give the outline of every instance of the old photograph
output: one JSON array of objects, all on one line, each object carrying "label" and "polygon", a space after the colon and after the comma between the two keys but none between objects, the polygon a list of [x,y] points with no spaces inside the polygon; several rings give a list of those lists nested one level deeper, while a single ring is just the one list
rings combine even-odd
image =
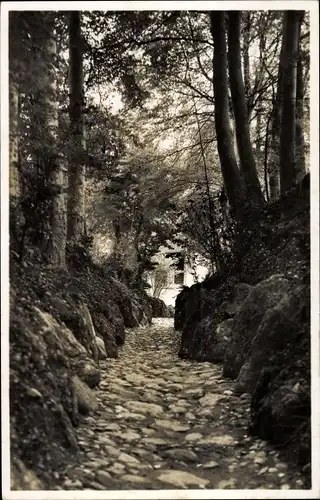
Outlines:
[{"label": "old photograph", "polygon": [[246,2],[246,10],[237,10],[237,2],[188,2],[145,2],[134,2],[73,2],[4,2],[2,9],[2,59],[8,55],[7,71],[2,71],[2,190],[7,185],[7,217],[2,213],[2,233],[8,232],[8,272],[7,309],[8,329],[3,331],[3,433],[2,452],[7,488],[4,499],[33,498],[32,493],[44,491],[44,499],[59,491],[64,498],[112,498],[224,498],[241,491],[250,498],[315,498],[315,441],[317,432],[311,410],[312,395],[319,385],[312,376],[319,343],[311,334],[314,287],[319,278],[310,267],[312,234],[310,199],[317,188],[319,164],[312,155],[312,115],[320,100],[312,98],[312,48],[312,25],[319,23],[317,2],[300,2],[299,10],[289,10],[279,2]]}]

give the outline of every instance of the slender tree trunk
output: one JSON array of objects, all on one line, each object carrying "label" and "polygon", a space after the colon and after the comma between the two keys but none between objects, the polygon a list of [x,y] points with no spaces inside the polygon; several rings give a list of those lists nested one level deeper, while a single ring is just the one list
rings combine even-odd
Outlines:
[{"label": "slender tree trunk", "polygon": [[236,161],[239,169],[241,178],[243,174],[242,171],[237,144],[236,128],[235,121],[234,111],[233,110],[231,96],[229,98],[229,112],[230,126],[232,133],[232,139]]},{"label": "slender tree trunk", "polygon": [[205,151],[202,139],[201,129],[195,99],[193,101],[195,112],[198,130],[201,153],[203,162],[207,195],[209,213],[209,217],[210,233],[208,236],[210,236],[212,252],[210,254],[215,264],[218,269],[222,267],[223,263],[223,254],[220,239],[215,227],[214,219],[213,214],[213,209],[210,188],[207,165],[205,155]]},{"label": "slender tree trunk", "polygon": [[[262,130],[263,126],[262,121],[263,105],[262,107],[260,99],[256,107],[256,117],[255,138],[256,160],[258,173],[260,173],[262,169]],[[264,59],[266,40],[265,33],[266,35],[266,28],[267,22],[266,15],[265,12],[261,20],[263,21],[261,24],[259,36],[259,66],[257,80],[259,82],[259,86],[263,85],[264,71]]]},{"label": "slender tree trunk", "polygon": [[21,192],[21,182],[19,166],[19,132],[20,100],[20,90],[19,67],[21,56],[21,16],[12,15],[12,11],[9,15],[9,105],[9,183],[10,209],[10,223],[11,229],[16,229],[16,212]]},{"label": "slender tree trunk", "polygon": [[244,19],[243,42],[243,56],[244,78],[245,93],[247,100],[248,105],[247,107],[249,117],[250,115],[251,106],[249,106],[249,99],[251,91],[250,72],[250,65],[249,50],[250,44],[251,22],[251,13],[252,12],[248,11],[244,13]]},{"label": "slender tree trunk", "polygon": [[256,149],[258,161],[260,160],[261,151],[262,147],[262,129],[261,114],[261,110],[260,107],[257,111],[256,124]]},{"label": "slender tree trunk", "polygon": [[[303,68],[301,54],[300,50],[297,63],[297,80],[296,103],[296,130],[295,128],[296,136],[296,172],[297,182],[300,182],[304,176],[306,172],[305,149],[304,129],[303,125],[304,119],[304,95],[303,72]],[[300,20],[300,28],[304,16],[304,12],[301,12],[299,22]]]},{"label": "slender tree trunk", "polygon": [[235,156],[232,131],[230,126],[228,90],[227,65],[226,35],[225,28],[225,11],[210,11],[211,30],[214,43],[213,72],[213,81],[215,105],[215,122],[218,150],[222,173],[225,187],[230,206],[237,219],[241,220],[243,216],[243,207],[245,200],[244,188]]},{"label": "slender tree trunk", "polygon": [[286,11],[284,15],[284,45],[283,72],[283,89],[282,93],[283,97],[283,107],[281,117],[280,144],[280,181],[281,195],[289,189],[295,184],[297,179],[296,170],[296,108],[297,86],[297,60],[299,44],[299,11]]},{"label": "slender tree trunk", "polygon": [[55,62],[57,51],[54,29],[54,14],[50,12],[43,12],[40,18],[45,28],[43,31],[43,48],[45,60],[43,67],[43,110],[44,126],[43,137],[46,150],[46,161],[48,165],[49,175],[49,182],[52,195],[50,215],[51,236],[48,243],[48,256],[50,264],[55,267],[66,268],[66,262],[66,170],[63,164],[59,150],[58,139],[58,130],[59,126],[58,119],[57,88]]},{"label": "slender tree trunk", "polygon": [[269,189],[270,201],[274,200],[278,198],[280,193],[280,131],[283,96],[283,69],[285,61],[284,31],[285,27],[283,22],[282,42],[279,61],[276,94],[273,99],[273,103],[271,123],[271,142],[269,159],[268,164]]},{"label": "slender tree trunk", "polygon": [[240,11],[229,11],[228,38],[229,46],[228,55],[230,82],[232,99],[235,118],[236,133],[238,150],[248,199],[254,207],[261,207],[264,203],[264,199],[258,177],[250,136],[250,132],[245,91],[241,67],[240,32]]},{"label": "slender tree trunk", "polygon": [[19,125],[19,92],[17,83],[14,80],[13,76],[10,76],[9,81],[9,188],[10,200],[14,205],[18,201],[20,193],[20,184],[19,161],[19,131],[18,133]]},{"label": "slender tree trunk", "polygon": [[70,145],[69,168],[68,207],[68,240],[79,241],[84,233],[84,192],[85,160],[84,153],[85,145],[83,111],[84,104],[83,87],[83,62],[82,49],[81,26],[81,12],[77,11],[73,11],[69,13],[69,54],[70,76]]},{"label": "slender tree trunk", "polygon": [[[24,243],[24,239],[21,234],[21,228],[23,224],[22,212],[20,202],[22,192],[21,185],[20,167],[19,146],[19,127],[20,103],[18,86],[13,75],[9,75],[9,225],[10,239],[13,249],[15,245],[19,245],[20,249],[23,248]],[[20,255],[22,255],[23,251],[19,251]]]},{"label": "slender tree trunk", "polygon": [[301,58],[299,57],[297,69],[297,96],[296,119],[296,148],[297,162],[296,167],[297,183],[302,179],[306,172],[305,151],[305,144],[303,126],[304,117],[303,86],[303,73],[301,61]]},{"label": "slender tree trunk", "polygon": [[267,120],[266,127],[266,131],[264,149],[264,179],[265,187],[266,199],[268,203],[270,201],[270,197],[268,181],[268,163],[269,145],[270,125],[272,117],[272,112],[271,112]]}]

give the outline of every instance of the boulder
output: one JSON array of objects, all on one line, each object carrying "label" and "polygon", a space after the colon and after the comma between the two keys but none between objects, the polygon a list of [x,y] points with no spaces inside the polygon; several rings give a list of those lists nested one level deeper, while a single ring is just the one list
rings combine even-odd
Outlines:
[{"label": "boulder", "polygon": [[292,328],[296,330],[295,341],[270,358],[269,363],[262,371],[252,396],[250,422],[249,431],[253,434],[268,440],[282,448],[288,459],[305,467],[311,463],[311,398],[310,335],[310,327],[308,317],[304,320],[300,317],[298,325],[292,324]]},{"label": "boulder", "polygon": [[145,315],[142,307],[139,303],[138,300],[133,299],[131,303],[131,308],[128,312],[127,316],[124,318],[125,324],[125,326],[132,327],[130,328],[135,327],[137,326],[144,321],[145,321]]},{"label": "boulder", "polygon": [[79,307],[79,300],[74,300],[75,294],[67,294],[67,298],[63,298],[58,296],[47,293],[46,296],[46,300],[50,305],[50,313],[52,317],[60,320],[70,330],[71,330],[76,339],[85,347],[87,343],[86,333],[84,329],[82,313]]},{"label": "boulder", "polygon": [[[102,311],[95,314],[95,318],[99,317],[103,324],[107,319],[109,325],[108,329],[110,334],[112,329],[112,334],[115,342],[117,346],[123,345],[125,340],[125,329],[124,320],[117,304],[109,300],[103,306]],[[97,329],[99,327],[95,325]],[[104,316],[104,318],[101,317]],[[104,336],[101,337],[104,338]]]},{"label": "boulder", "polygon": [[263,368],[269,366],[270,358],[275,352],[280,352],[296,342],[301,329],[301,324],[306,316],[306,291],[303,285],[298,285],[295,289],[288,291],[274,306],[267,309],[262,319],[245,360],[242,366],[236,381],[235,392],[240,393],[246,392],[250,393],[254,391],[255,387]]},{"label": "boulder", "polygon": [[214,361],[222,362],[224,359],[225,352],[232,335],[234,319],[230,318],[218,324],[215,329],[214,348],[213,346],[214,356]]},{"label": "boulder", "polygon": [[43,490],[45,489],[41,480],[37,476],[34,471],[28,469],[22,461],[18,457],[14,457],[14,458],[11,462],[11,472],[10,476],[11,484],[11,490]]},{"label": "boulder", "polygon": [[[114,358],[118,358],[118,350],[116,341],[117,337],[114,326],[103,314],[99,313],[93,312],[92,317],[93,322],[97,335],[103,339],[106,353],[107,357]],[[120,335],[121,340],[123,335]]]},{"label": "boulder", "polygon": [[147,292],[141,292],[138,296],[143,309],[144,315],[146,320],[146,324],[151,325],[152,321],[152,315],[153,317],[152,311],[152,307],[150,303],[149,302],[149,296],[145,293]]},{"label": "boulder", "polygon": [[234,317],[240,310],[244,301],[247,297],[251,291],[253,287],[246,283],[238,283],[233,287],[231,296],[229,300],[223,303],[224,305],[225,311],[230,317]]},{"label": "boulder", "polygon": [[189,338],[189,342],[185,344],[181,344],[179,355],[182,358],[190,358],[199,361],[223,362],[227,345],[230,339],[232,331],[233,319],[229,319],[216,325],[214,316],[209,315],[201,321],[195,330],[192,339]]},{"label": "boulder", "polygon": [[175,316],[171,313],[173,312],[174,314],[174,310],[165,304],[165,302],[159,298],[153,297],[149,297],[149,299],[152,309],[152,316],[155,317],[163,317],[167,318]]},{"label": "boulder", "polygon": [[87,385],[91,389],[99,385],[101,378],[101,374],[100,370],[95,367],[92,363],[89,363],[84,361],[84,362],[78,364],[76,368],[76,373]]},{"label": "boulder", "polygon": [[43,353],[47,353],[48,349],[52,350],[52,354],[55,358],[60,357],[60,361],[62,362],[81,378],[88,386],[92,388],[99,384],[101,376],[100,371],[94,366],[94,362],[83,345],[76,339],[72,331],[57,322],[50,314],[35,307],[35,318],[40,320],[40,329],[39,331],[42,335],[42,339],[46,342],[41,343],[41,335],[37,339],[37,347],[43,349]]},{"label": "boulder", "polygon": [[135,299],[133,292],[128,289],[127,286],[114,278],[110,278],[111,285],[113,294],[113,299],[116,303],[119,309],[124,321],[124,326],[130,327],[134,327],[138,326],[140,321],[142,318],[142,308]]},{"label": "boulder", "polygon": [[96,337],[96,342],[98,349],[98,356],[99,360],[103,360],[107,358],[107,354],[106,352],[104,340],[97,336]]},{"label": "boulder", "polygon": [[[213,314],[222,303],[229,298],[232,287],[236,282],[237,278],[229,274],[220,272],[206,278],[203,282],[194,284],[191,287],[183,286],[181,291],[176,298],[175,305],[174,327],[176,330],[189,331],[193,331],[195,326],[204,318],[210,314]],[[222,317],[220,321],[228,318]]]},{"label": "boulder", "polygon": [[245,283],[239,283],[234,286],[234,280],[227,280],[215,289],[210,288],[215,282],[215,276],[206,287],[198,284],[190,289],[185,288],[182,292],[181,296],[177,297],[175,317],[176,326],[180,326],[183,317],[184,324],[182,330],[181,344],[179,355],[182,358],[186,358],[218,362],[222,361],[230,337],[232,321],[228,322],[218,328],[218,325],[231,318],[240,309],[241,305],[250,291],[252,287]]},{"label": "boulder", "polygon": [[47,292],[45,295],[47,300],[58,315],[61,320],[68,326],[68,323],[73,324],[73,322],[77,322],[78,318],[76,308],[71,305],[68,301],[56,295],[52,295],[52,294]]},{"label": "boulder", "polygon": [[58,321],[49,313],[39,309],[38,307],[34,307],[33,310],[35,315],[35,319],[39,322],[39,347],[41,344],[41,338],[48,347],[59,346],[59,351],[61,351],[67,356],[73,358],[80,356],[86,353],[86,349],[75,337],[75,336],[71,330],[58,323]]},{"label": "boulder", "polygon": [[[78,446],[77,439],[74,428],[70,419],[63,405],[59,403],[54,403],[54,412],[58,415],[59,421],[59,427],[64,437],[64,443],[65,447],[72,449],[74,452],[78,450]],[[77,408],[73,410],[78,414],[79,407],[78,403],[79,399],[76,399],[76,404]],[[73,387],[72,394],[76,394]]]},{"label": "boulder", "polygon": [[85,415],[92,411],[96,410],[98,407],[98,402],[92,390],[76,375],[72,379],[73,389],[76,395],[77,399],[79,413],[85,414]]},{"label": "boulder", "polygon": [[223,376],[236,379],[249,351],[253,340],[256,335],[261,322],[268,309],[273,309],[277,303],[289,292],[292,286],[291,282],[282,275],[274,275],[254,286],[244,301],[234,320],[232,336],[226,350],[223,369]]},{"label": "boulder", "polygon": [[[83,347],[74,337],[71,331],[59,323],[48,313],[22,299],[17,298],[10,314],[10,436],[11,456],[16,456],[22,458],[25,465],[37,473],[42,470],[44,459],[48,470],[54,463],[61,463],[77,451],[77,441],[73,425],[77,424],[77,408],[75,404],[71,378],[73,363],[77,363],[80,357],[87,359],[87,355]],[[20,483],[19,470],[15,470],[15,484]]]},{"label": "boulder", "polygon": [[138,314],[139,325],[145,326],[147,325],[151,325],[152,321],[152,307],[149,301],[149,295],[143,290],[135,290],[133,293],[133,300],[135,305],[140,311],[136,311],[136,317]]},{"label": "boulder", "polygon": [[181,292],[177,295],[175,303],[175,307],[174,326],[175,330],[183,330],[188,316],[188,309],[190,313],[189,305],[190,307],[195,301],[199,302],[199,296],[200,288],[199,286],[191,287],[183,286]]}]

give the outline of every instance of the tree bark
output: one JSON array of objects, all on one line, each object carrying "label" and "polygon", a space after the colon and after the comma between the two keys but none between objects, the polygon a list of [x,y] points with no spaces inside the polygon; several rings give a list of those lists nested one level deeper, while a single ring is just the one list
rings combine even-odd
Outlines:
[{"label": "tree bark", "polygon": [[[21,20],[20,16],[12,15],[12,11],[9,16],[9,104],[9,185],[10,207],[16,209],[18,204],[21,192],[21,180],[19,166],[19,132],[20,100],[20,89],[19,68],[21,56]],[[11,213],[10,217],[15,214]]]},{"label": "tree bark", "polygon": [[[259,32],[259,63],[257,75],[256,80],[258,82],[257,89],[263,85],[264,69],[264,59],[266,40],[266,29],[267,21],[265,13],[264,13],[261,19],[261,24]],[[256,106],[256,117],[255,140],[256,160],[258,173],[261,172],[260,168],[262,164],[262,120],[263,106],[259,98],[259,101]]]},{"label": "tree bark", "polygon": [[[250,63],[249,52],[250,42],[251,20],[251,13],[252,12],[248,11],[244,13],[244,20],[243,43],[243,57],[244,77],[245,95],[246,93],[247,103],[250,95],[251,86],[250,77]],[[250,113],[249,108],[251,107],[247,105],[248,113]]]},{"label": "tree bark", "polygon": [[269,191],[270,199],[271,201],[277,199],[280,193],[280,156],[279,152],[280,144],[279,140],[280,134],[280,128],[282,108],[283,78],[283,70],[285,54],[284,40],[282,34],[282,42],[279,61],[277,83],[276,95],[274,96],[273,103],[271,123],[271,142],[269,159],[268,164]]},{"label": "tree bark", "polygon": [[9,188],[10,202],[16,205],[19,199],[20,191],[19,153],[19,93],[18,86],[14,79],[13,75],[10,75],[9,80]]},{"label": "tree bark", "polygon": [[299,11],[286,11],[284,15],[284,37],[283,42],[284,46],[282,91],[283,101],[283,107],[281,117],[280,142],[280,183],[281,195],[289,189],[297,182],[296,163],[296,108],[297,86],[297,60],[299,44]]},{"label": "tree bark", "polygon": [[240,174],[235,155],[232,130],[230,126],[229,111],[228,86],[227,69],[227,57],[225,25],[225,11],[211,11],[210,15],[211,31],[214,43],[213,70],[213,82],[215,105],[215,124],[218,150],[222,173],[227,196],[232,210],[239,221],[243,218],[243,208],[245,200],[245,195],[243,183]]},{"label": "tree bark", "polygon": [[228,40],[229,44],[228,57],[231,93],[235,118],[236,133],[239,156],[248,199],[254,207],[262,207],[264,204],[264,198],[261,189],[250,137],[250,132],[245,91],[241,67],[240,30],[240,11],[229,11],[228,36]]},{"label": "tree bark", "polygon": [[44,126],[43,137],[46,151],[45,153],[49,174],[49,182],[51,193],[50,227],[51,233],[48,244],[48,256],[49,262],[53,267],[62,268],[66,268],[66,170],[63,164],[61,156],[59,152],[58,137],[58,130],[59,126],[58,121],[57,88],[55,62],[57,54],[57,49],[54,28],[54,14],[50,12],[45,12],[40,14],[40,20],[45,28],[43,31],[43,47],[45,62],[43,66],[43,73],[42,78],[43,82],[43,110]]},{"label": "tree bark", "polygon": [[[295,131],[296,135],[296,174],[297,182],[300,182],[306,173],[305,147],[304,130],[304,93],[303,70],[302,58],[301,53],[300,49],[297,64],[297,79],[296,102],[296,127]],[[300,28],[304,17],[304,12],[301,12],[299,20]],[[300,38],[300,32],[299,35]]]},{"label": "tree bark", "polygon": [[68,240],[76,242],[80,240],[84,233],[84,198],[85,154],[84,155],[85,146],[83,110],[84,105],[83,86],[83,61],[82,48],[81,25],[81,12],[77,11],[73,11],[69,13],[69,55],[70,77],[70,106],[69,110],[70,118],[70,144],[69,167],[68,204]]}]

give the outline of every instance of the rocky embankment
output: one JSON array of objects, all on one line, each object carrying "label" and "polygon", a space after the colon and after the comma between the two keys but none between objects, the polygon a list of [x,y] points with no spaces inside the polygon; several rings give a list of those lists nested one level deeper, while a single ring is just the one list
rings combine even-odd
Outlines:
[{"label": "rocky embankment", "polygon": [[247,241],[236,264],[225,272],[211,277],[204,282],[182,290],[176,301],[175,328],[182,332],[179,354],[180,358],[222,363],[223,377],[235,380],[234,393],[250,395],[250,413],[249,432],[273,443],[285,452],[288,460],[299,465],[308,476],[310,472],[311,451],[310,422],[311,407],[310,396],[310,297],[309,191],[308,176],[302,183],[275,203],[267,207],[259,219],[249,228]]},{"label": "rocky embankment", "polygon": [[132,290],[93,264],[80,271],[75,269],[67,271],[50,270],[34,258],[26,259],[22,266],[12,254],[10,266],[10,421],[12,489],[41,489],[42,483],[60,463],[63,468],[80,449],[75,431],[82,416],[98,407],[92,391],[101,381],[101,362],[107,358],[118,358],[118,348],[123,345],[128,329],[141,325],[150,325],[154,308],[162,309],[169,316],[162,301],[150,300],[146,294]]}]

